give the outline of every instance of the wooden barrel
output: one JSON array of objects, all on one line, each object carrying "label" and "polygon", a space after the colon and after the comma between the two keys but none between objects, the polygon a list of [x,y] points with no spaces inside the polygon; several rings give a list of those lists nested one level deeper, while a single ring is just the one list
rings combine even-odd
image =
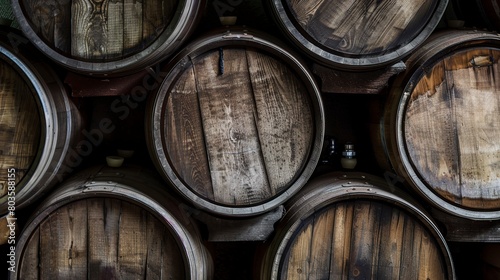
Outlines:
[{"label": "wooden barrel", "polygon": [[144,1],[128,0],[113,1],[105,0],[68,0],[47,2],[42,0],[30,1],[32,0],[12,1],[13,12],[23,31],[29,39],[46,55],[70,70],[89,75],[121,75],[142,70],[146,67],[154,64],[175,51],[193,31],[200,17],[201,9],[204,5],[204,0],[148,0]]},{"label": "wooden barrel", "polygon": [[37,52],[28,53],[27,43],[13,48],[8,42],[20,42],[21,36],[12,31],[1,30],[0,35],[3,39],[0,44],[0,213],[6,213],[9,205],[18,209],[22,208],[37,199],[67,173],[63,163],[68,152],[74,145],[80,130],[81,123],[79,114],[72,102],[68,99],[66,91],[61,81],[48,65],[42,63],[37,56]]},{"label": "wooden barrel", "polygon": [[215,31],[194,41],[187,47],[166,67],[164,80],[157,93],[152,96],[146,123],[147,135],[150,153],[159,171],[176,189],[196,206],[213,213],[230,216],[249,216],[265,212],[280,205],[303,186],[312,173],[318,161],[324,135],[324,117],[320,95],[313,78],[302,62],[275,39],[256,32],[235,29],[224,31]]},{"label": "wooden barrel", "polygon": [[500,130],[500,62],[500,38],[498,34],[464,30],[437,33],[407,60],[407,71],[397,78],[388,97],[381,129],[387,157],[395,171],[399,175],[414,189],[435,207],[453,215],[471,219],[500,219],[500,213]]},{"label": "wooden barrel", "polygon": [[466,26],[480,28],[486,28],[492,31],[494,30],[498,32],[500,31],[500,0],[477,0],[473,1],[467,0],[454,0],[452,2],[454,11],[456,14],[457,18],[465,21]]},{"label": "wooden barrel", "polygon": [[382,179],[371,175],[360,173],[330,173],[312,180],[292,199],[286,203],[287,212],[283,218],[276,226],[275,234],[263,250],[263,256],[260,260],[260,274],[258,279],[420,279],[455,279],[455,273],[451,256],[446,243],[437,226],[415,201],[400,189],[392,188]]},{"label": "wooden barrel", "polygon": [[307,1],[273,0],[270,7],[278,23],[285,33],[299,48],[318,62],[330,67],[351,70],[363,70],[380,68],[399,61],[424,41],[434,30],[441,18],[449,0],[437,0],[427,1],[423,0],[387,1],[357,1],[353,0],[345,1],[325,1],[321,0]]},{"label": "wooden barrel", "polygon": [[212,265],[210,256],[201,242],[201,238],[194,223],[182,209],[182,204],[167,194],[162,184],[146,170],[136,167],[126,166],[119,169],[99,166],[85,170],[62,183],[39,207],[19,237],[16,248],[17,268],[15,273],[10,273],[11,279],[198,279],[211,279]]}]

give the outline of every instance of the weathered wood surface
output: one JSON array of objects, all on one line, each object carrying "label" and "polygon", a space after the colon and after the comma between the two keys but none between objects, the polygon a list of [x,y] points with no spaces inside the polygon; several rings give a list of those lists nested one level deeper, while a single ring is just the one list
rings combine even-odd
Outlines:
[{"label": "weathered wood surface", "polygon": [[125,57],[140,52],[156,39],[173,18],[177,3],[176,1],[158,0],[73,0],[31,1],[25,0],[21,2],[26,11],[25,15],[31,23],[36,33],[45,40],[48,45],[72,57],[97,61],[108,61]]},{"label": "weathered wood surface", "polygon": [[387,96],[380,126],[380,138],[385,156],[390,162],[390,166],[403,182],[434,207],[459,217],[475,220],[491,220],[500,218],[500,146],[497,140],[500,135],[500,101],[498,79],[500,52],[500,38],[497,33],[465,30],[443,30],[432,35],[424,44],[405,60],[408,69],[395,79]]},{"label": "weathered wood surface", "polygon": [[0,197],[6,195],[8,186],[7,180],[8,176],[8,169],[15,168],[16,183],[19,183],[29,170],[38,153],[41,134],[41,125],[39,106],[36,99],[36,95],[20,74],[5,61],[0,60]]},{"label": "weathered wood surface", "polygon": [[394,0],[386,1],[358,1],[354,0],[342,1],[336,1],[316,0],[312,1],[290,0],[274,0],[272,8],[281,26],[296,44],[317,61],[330,67],[351,70],[376,69],[398,61],[413,49],[423,42],[437,25],[446,7],[447,1],[434,0],[430,1],[420,0],[414,1],[410,0],[398,1]]},{"label": "weathered wood surface", "polygon": [[29,16],[35,31],[44,39],[51,43],[56,48],[64,52],[69,52],[71,44],[71,0],[58,0],[44,1],[36,0],[32,1],[24,0],[22,2],[27,15]]},{"label": "weathered wood surface", "polygon": [[1,59],[0,64],[0,166],[0,213],[7,214],[8,207],[7,184],[9,169],[14,168],[14,172],[10,171],[10,176],[15,176],[16,190],[16,209],[20,209],[33,202],[72,171],[65,160],[69,150],[73,148],[80,135],[81,121],[80,115],[73,103],[68,99],[66,90],[59,78],[50,67],[39,60],[38,53],[28,44],[21,44],[14,50],[11,45],[3,43],[8,41],[9,36],[16,36],[17,40],[24,40],[17,30],[0,30]]},{"label": "weathered wood surface", "polygon": [[476,209],[500,209],[500,142],[500,86],[498,82],[500,78],[500,50],[486,47],[455,53],[437,62],[418,83],[413,90],[406,108],[405,119],[405,141],[411,161],[424,181],[444,198],[452,203],[465,207]]},{"label": "weathered wood surface", "polygon": [[400,62],[385,68],[370,71],[360,72],[344,71],[327,67],[317,64],[313,64],[313,71],[321,80],[321,92],[326,93],[353,94],[380,94],[385,93],[388,88],[391,79],[398,74],[404,71],[407,68],[403,62]]},{"label": "weathered wood surface", "polygon": [[290,249],[286,252],[280,279],[441,279],[446,279],[446,272],[438,244],[425,227],[409,214],[402,210],[383,203],[364,200],[358,200],[350,202],[343,202],[332,205],[316,213],[307,219],[297,231],[297,235],[290,242]]},{"label": "weathered wood surface", "polygon": [[454,279],[454,270],[446,243],[436,226],[412,199],[400,190],[387,186],[384,181],[365,174],[350,174],[344,175],[332,173],[310,181],[296,196],[286,203],[287,213],[276,225],[276,230],[272,240],[264,245],[265,251],[261,260],[260,279]]},{"label": "weathered wood surface", "polygon": [[398,1],[394,0],[388,1],[326,1],[322,0],[310,1],[296,1],[290,0],[286,2],[293,12],[296,19],[304,31],[317,41],[330,49],[356,55],[367,55],[375,53],[382,53],[388,50],[396,48],[416,37],[422,25],[427,23],[437,1],[413,0]]},{"label": "weathered wood surface", "polygon": [[47,217],[32,233],[19,266],[20,279],[146,279],[181,279],[185,276],[183,259],[175,240],[163,223],[145,209],[130,203],[111,198],[93,198],[73,202],[58,209]]},{"label": "weathered wood surface", "polygon": [[212,261],[207,250],[203,245],[197,223],[182,208],[182,203],[168,194],[162,182],[152,173],[136,166],[124,165],[119,168],[96,166],[86,169],[67,179],[44,200],[26,223],[22,233],[16,238],[16,271],[9,274],[12,279],[200,279],[212,279]]},{"label": "weathered wood surface", "polygon": [[189,64],[169,93],[165,108],[163,126],[165,139],[161,139],[165,144],[174,169],[188,186],[205,198],[220,203],[231,205],[245,205],[262,202],[283,190],[292,182],[303,167],[311,149],[314,133],[312,106],[304,84],[289,67],[279,60],[253,49],[223,48],[224,74],[220,73],[219,60],[221,53],[217,50],[210,51],[205,55],[198,57]]}]

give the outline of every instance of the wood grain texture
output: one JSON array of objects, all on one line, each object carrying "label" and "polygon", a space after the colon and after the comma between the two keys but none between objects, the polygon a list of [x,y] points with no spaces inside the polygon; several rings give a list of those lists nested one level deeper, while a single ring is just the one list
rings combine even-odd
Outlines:
[{"label": "wood grain texture", "polygon": [[163,223],[145,209],[130,203],[112,198],[92,198],[75,201],[58,209],[46,218],[33,233],[27,245],[19,268],[22,279],[183,279],[185,269],[182,256],[175,240]]},{"label": "wood grain texture", "polygon": [[[345,279],[347,276],[345,269],[345,260],[351,259],[351,252],[349,244],[352,242],[352,235],[350,234],[353,223],[353,219],[354,209],[353,205],[347,205],[344,207],[336,207],[333,214],[333,226],[336,230],[332,232],[331,229],[326,229],[333,235],[331,248],[335,253],[336,258],[330,258],[330,265],[332,268],[332,278]],[[322,253],[324,257],[328,252],[324,251]],[[325,246],[326,250],[328,250],[328,246]],[[326,219],[331,218],[327,216]]]},{"label": "wood grain texture", "polygon": [[[82,225],[87,225],[87,206],[85,201],[81,201],[65,207],[40,224],[40,242],[32,246],[40,246],[39,251],[40,255],[38,263],[41,279],[83,279],[82,271],[87,271],[87,231]],[[22,269],[33,269],[25,267]]]},{"label": "wood grain texture", "polygon": [[206,146],[203,134],[203,126],[197,92],[193,67],[189,67],[179,78],[167,101],[166,109],[167,115],[162,126],[168,139],[165,144],[167,150],[171,159],[178,167],[176,170],[179,175],[184,181],[188,185],[197,193],[209,199],[214,199],[213,191],[208,160],[206,153]]},{"label": "wood grain texture", "polygon": [[117,255],[119,242],[118,241],[120,234],[119,230],[120,208],[120,202],[115,200],[89,200],[87,203],[88,207],[87,211],[88,219],[88,239],[89,277],[92,279],[113,279],[118,277],[114,268],[118,268],[118,259]]},{"label": "wood grain texture", "polygon": [[[314,131],[311,103],[303,83],[290,68],[281,61],[258,50],[229,47],[222,50],[212,50],[193,60],[182,73],[169,94],[164,124],[165,137],[164,141],[175,170],[190,187],[206,199],[229,205],[247,205],[264,201],[277,194],[291,184],[303,167],[312,145]],[[220,73],[220,60],[223,54],[224,72]]]},{"label": "wood grain texture", "polygon": [[66,52],[70,51],[71,25],[71,1],[65,0],[51,0],[47,1],[37,0],[21,0],[35,32],[43,39],[47,41],[57,49]]},{"label": "wood grain texture", "polygon": [[[71,56],[78,57],[85,59],[90,59],[103,53],[104,50],[103,39],[104,28],[102,20],[100,23],[99,19],[103,20],[102,15],[99,13],[91,26],[91,20],[92,2],[89,0],[77,0],[72,1],[71,10]],[[93,28],[96,34],[92,34],[90,28]]]},{"label": "wood grain texture", "polygon": [[216,201],[237,205],[255,203],[271,196],[268,178],[260,145],[255,119],[256,115],[250,78],[248,72],[248,66],[244,49],[224,51],[224,74],[219,76],[219,52],[213,52],[209,55],[197,61],[194,65],[196,82],[197,86],[207,152]]},{"label": "wood grain texture", "polygon": [[[136,10],[133,10],[129,8],[126,0],[121,0],[109,1],[107,9],[107,16],[106,23],[107,31],[103,43],[106,47],[106,56],[108,59],[119,58],[123,56],[128,43],[124,41],[130,37],[127,31],[128,31],[127,27],[131,23],[137,26],[140,26],[132,15],[129,14]],[[119,31],[123,29],[123,33]]]},{"label": "wood grain texture", "polygon": [[[25,259],[23,262],[23,266],[31,268],[29,269],[23,269],[19,271],[19,275],[20,279],[32,280],[36,280],[40,279],[39,268],[39,246],[29,246],[24,253]],[[32,234],[29,240],[29,243],[34,244],[40,244],[40,231],[38,227]]]},{"label": "wood grain texture", "polygon": [[159,35],[172,21],[175,13],[179,5],[185,4],[181,1],[165,0],[160,1],[156,0],[143,0],[143,24],[142,28],[143,32],[144,44],[147,45]]},{"label": "wood grain texture", "polygon": [[256,51],[250,50],[246,52],[256,109],[256,123],[263,156],[266,166],[268,179],[274,194],[286,188],[296,175],[297,171],[301,169],[309,152],[314,133],[313,125],[312,106],[308,96],[304,94],[307,90],[302,82],[298,79],[290,68],[284,66],[280,61]]},{"label": "wood grain texture", "polygon": [[262,246],[264,250],[260,263],[260,274],[258,279],[429,279],[455,279],[453,263],[445,241],[439,230],[426,213],[413,198],[400,189],[389,186],[383,179],[368,174],[347,172],[336,172],[323,175],[310,180],[300,192],[285,203],[287,211],[282,219],[275,225],[275,235],[268,243]]},{"label": "wood grain texture", "polygon": [[383,202],[360,199],[361,200],[344,201],[332,204],[321,210],[316,211],[313,215],[304,220],[294,237],[289,242],[289,250],[285,251],[280,279],[446,279],[446,273],[438,243],[426,227],[404,210]]},{"label": "wood grain texture", "polygon": [[180,253],[180,250],[176,241],[171,234],[161,223],[158,219],[147,218],[147,230],[148,228],[146,239],[148,243],[147,247],[148,249],[146,257],[147,262],[145,263],[147,279],[163,279],[167,278],[174,279],[182,279],[186,277],[183,268],[184,262]]},{"label": "wood grain texture", "polygon": [[22,4],[25,11],[24,16],[28,19],[36,33],[51,47],[69,56],[81,59],[95,61],[104,61],[123,58],[140,52],[156,40],[173,18],[177,5],[177,1],[157,0],[54,0],[49,1],[31,0],[23,0]]},{"label": "wood grain texture", "polygon": [[65,158],[68,152],[79,139],[81,123],[80,115],[73,103],[68,98],[65,88],[56,73],[46,64],[40,61],[40,55],[30,44],[21,44],[15,50],[7,43],[11,35],[21,39],[19,31],[6,29],[0,32],[2,46],[0,50],[0,174],[0,212],[6,213],[8,209],[8,197],[2,195],[7,189],[7,173],[9,168],[14,168],[15,174],[16,184],[16,208],[21,209],[38,198],[72,170],[65,166]]},{"label": "wood grain texture", "polygon": [[192,220],[180,202],[166,192],[164,184],[152,172],[135,166],[125,165],[118,169],[105,166],[93,166],[69,178],[42,201],[38,209],[25,224],[24,230],[16,240],[17,254],[17,270],[9,275],[11,279],[178,279],[212,279],[212,261],[207,250],[203,245],[197,223]]},{"label": "wood grain texture", "polygon": [[398,1],[394,0],[386,1],[333,1],[317,0],[313,1],[293,0],[287,0],[285,6],[289,7],[294,18],[300,26],[303,32],[312,37],[314,41],[328,49],[351,55],[371,55],[383,53],[396,49],[414,39],[428,21],[431,16],[437,1],[412,0]]},{"label": "wood grain texture", "polygon": [[0,61],[0,168],[0,197],[6,195],[7,191],[7,173],[9,168],[16,168],[16,182],[19,183],[26,174],[36,158],[38,152],[41,135],[41,123],[37,100],[35,98],[35,94],[23,78],[17,71],[4,61]]},{"label": "wood grain texture", "polygon": [[119,230],[118,251],[120,261],[118,264],[118,279],[139,279],[145,276],[146,259],[148,248],[148,242],[146,236],[148,231],[146,226],[147,224],[147,212],[137,207],[126,206],[121,208],[121,214],[125,217],[134,217],[132,218],[120,218]]},{"label": "wood grain texture", "polygon": [[472,50],[455,53],[439,61],[429,70],[428,75],[421,78],[412,93],[405,115],[405,139],[409,154],[416,169],[430,187],[451,203],[475,209],[500,209],[500,195],[498,191],[500,184],[500,146],[498,142],[500,135],[500,100],[498,80],[500,51],[486,48],[478,48]]}]

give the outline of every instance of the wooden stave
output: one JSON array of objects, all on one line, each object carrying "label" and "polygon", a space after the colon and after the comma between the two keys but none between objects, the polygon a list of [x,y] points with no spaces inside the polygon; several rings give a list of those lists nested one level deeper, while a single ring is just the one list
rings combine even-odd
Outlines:
[{"label": "wooden stave", "polygon": [[315,178],[308,183],[297,195],[286,203],[286,211],[284,216],[275,226],[275,231],[267,245],[260,246],[256,256],[256,279],[281,279],[281,268],[285,252],[291,244],[289,243],[301,228],[301,223],[310,216],[330,205],[340,202],[361,199],[378,201],[402,208],[412,215],[427,228],[439,244],[447,270],[447,279],[456,279],[455,270],[451,253],[439,227],[425,209],[410,195],[394,186],[390,185],[380,177],[365,173],[355,172],[342,173],[338,172],[331,172]]},{"label": "wooden stave", "polygon": [[[174,57],[166,66],[167,71],[162,73],[163,81],[158,91],[149,98],[148,103],[149,112],[145,117],[145,127],[148,150],[155,166],[164,179],[168,181],[184,198],[193,203],[196,207],[217,215],[229,217],[246,217],[258,215],[269,211],[277,207],[299,190],[313,173],[320,156],[324,132],[324,115],[322,101],[314,80],[305,63],[277,39],[265,33],[255,30],[238,27],[233,27],[213,30],[193,41]],[[155,122],[159,122],[161,107],[166,96],[157,96],[158,92],[166,85],[171,84],[183,70],[184,65],[189,61],[194,59],[208,50],[225,46],[234,47],[254,47],[260,50],[264,50],[285,60],[301,77],[304,81],[308,81],[307,87],[313,100],[315,133],[313,140],[314,144],[309,153],[307,165],[303,169],[303,176],[299,176],[291,187],[280,194],[277,198],[273,198],[256,205],[241,206],[233,207],[215,203],[201,197],[190,189],[176,173],[175,168],[171,166],[170,160],[163,155],[159,156],[158,152],[164,153],[162,144],[155,140],[160,136],[159,129],[155,127]]]},{"label": "wooden stave", "polygon": [[[160,35],[148,47],[137,53],[120,60],[105,62],[88,62],[84,60],[77,59],[61,54],[46,44],[43,40],[34,30],[23,13],[23,8],[19,1],[12,1],[12,11],[22,30],[26,37],[44,54],[58,64],[71,71],[90,76],[108,76],[112,77],[129,75],[140,71],[155,64],[173,54],[187,39],[194,31],[202,16],[203,8],[206,4],[206,0],[189,0],[182,3],[184,6],[181,11],[176,10],[174,19],[178,20],[178,24],[173,27],[170,26],[171,22]],[[173,34],[166,32],[171,30]]]},{"label": "wooden stave", "polygon": [[[213,267],[211,255],[202,243],[201,235],[195,221],[190,218],[184,204],[169,194],[155,174],[146,169],[136,166],[124,166],[120,168],[113,168],[102,166],[93,166],[77,173],[58,186],[37,208],[26,223],[16,243],[16,267],[19,268],[27,245],[34,230],[52,213],[58,209],[77,201],[98,198],[111,198],[132,204],[146,210],[165,225],[176,240],[182,254],[186,279],[212,279]],[[9,272],[9,279],[19,279],[20,269],[17,269],[13,272]]]},{"label": "wooden stave", "polygon": [[[47,192],[68,173],[65,161],[69,149],[75,148],[75,143],[79,138],[82,121],[80,114],[75,106],[68,97],[66,90],[60,79],[50,67],[35,57],[31,58],[24,56],[30,54],[31,49],[21,46],[17,49],[0,42],[0,56],[3,58],[21,74],[34,90],[38,96],[34,96],[39,106],[42,121],[41,136],[41,142],[38,153],[32,164],[29,171],[21,181],[16,181],[16,208],[21,209],[34,202]],[[0,198],[0,212],[7,213],[8,199],[7,195]]]},{"label": "wooden stave", "polygon": [[412,163],[404,143],[404,110],[414,85],[418,80],[418,76],[431,64],[452,53],[469,48],[477,47],[492,48],[498,48],[500,44],[498,34],[485,31],[467,30],[445,30],[434,34],[405,61],[408,66],[407,70],[395,79],[385,102],[383,115],[380,120],[379,129],[375,136],[375,145],[383,150],[386,162],[380,161],[383,168],[394,171],[404,179],[404,183],[434,207],[452,215],[472,220],[496,220],[500,218],[500,210],[496,209],[474,209],[455,204],[435,193],[429,183],[424,180]]},{"label": "wooden stave", "polygon": [[361,72],[385,68],[402,60],[412,52],[428,38],[438,25],[447,7],[448,0],[440,1],[437,4],[433,15],[429,22],[424,26],[421,31],[411,42],[400,48],[386,54],[370,57],[350,57],[349,55],[341,53],[338,54],[328,50],[325,47],[315,43],[313,39],[309,39],[307,35],[299,28],[296,20],[288,16],[282,0],[274,0],[268,5],[275,20],[288,39],[302,51],[318,63],[331,68],[348,71]]}]

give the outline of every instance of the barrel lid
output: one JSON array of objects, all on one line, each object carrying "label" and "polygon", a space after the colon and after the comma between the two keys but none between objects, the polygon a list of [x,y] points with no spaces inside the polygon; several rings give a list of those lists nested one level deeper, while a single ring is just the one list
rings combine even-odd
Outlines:
[{"label": "barrel lid", "polygon": [[305,1],[273,0],[271,6],[273,14],[286,36],[302,50],[316,61],[327,66],[348,70],[366,70],[384,67],[399,61],[409,54],[425,40],[434,30],[440,21],[449,0],[391,2],[369,1]]},{"label": "barrel lid", "polygon": [[[84,223],[93,215],[77,211],[70,213],[75,210],[90,209],[96,217],[97,223],[102,222],[101,226],[106,229],[102,234],[112,239],[118,237],[118,231],[115,235],[108,232],[117,231],[120,224],[124,224],[120,231],[127,235],[139,236],[143,235],[143,240],[148,240],[145,236],[149,234],[155,235],[157,239],[168,238],[175,240],[175,244],[165,244],[163,240],[159,242],[147,243],[141,248],[148,248],[149,252],[141,251],[145,255],[156,254],[160,245],[166,247],[160,250],[170,250],[162,254],[176,257],[176,264],[172,269],[180,271],[179,277],[186,277],[190,279],[206,279],[211,277],[212,269],[212,263],[207,251],[201,242],[197,226],[182,208],[183,204],[170,195],[154,172],[135,165],[125,165],[118,168],[96,165],[80,171],[63,182],[39,204],[27,222],[26,226],[16,244],[19,256],[16,260],[18,269],[9,274],[16,279],[32,267],[22,269],[20,263],[26,259],[30,260],[29,249],[36,245],[32,244],[33,237],[47,221],[75,221],[74,227],[97,226]],[[73,238],[73,234],[68,234],[65,230],[72,231],[64,226],[58,230],[59,238]],[[87,230],[77,232],[83,239],[78,241],[89,242],[90,238],[86,237]],[[152,260],[153,267],[162,258]],[[143,228],[136,224],[125,224],[133,222],[142,223]],[[98,260],[107,256],[91,256]],[[85,265],[83,273],[90,272]],[[52,247],[44,246],[47,250],[51,251]],[[83,248],[90,248],[89,244],[85,244]],[[91,258],[89,253],[83,258]],[[161,234],[164,227],[167,232]],[[106,222],[111,222],[106,227]],[[118,244],[108,244],[112,246]]]},{"label": "barrel lid", "polygon": [[[384,275],[407,275],[402,278],[417,278],[415,274],[435,275],[431,278],[455,279],[452,257],[445,240],[431,217],[416,200],[400,189],[393,187],[380,177],[365,173],[351,172],[333,172],[313,179],[291,200],[286,203],[287,213],[276,225],[276,232],[266,249],[261,265],[261,279],[281,279],[313,271],[324,278],[340,275],[362,276],[369,275]],[[423,254],[429,263],[424,264],[418,254]],[[392,261],[396,253],[400,262]],[[419,249],[409,249],[418,244]]]},{"label": "barrel lid", "polygon": [[499,99],[496,75],[500,57],[500,37],[496,34],[471,30],[462,30],[438,33],[432,36],[427,43],[414,53],[408,60],[408,75],[402,76],[394,83],[403,87],[395,86],[391,93],[398,95],[400,99],[393,116],[386,116],[386,130],[390,128],[391,118],[395,121],[396,135],[386,137],[396,154],[390,154],[392,164],[400,175],[406,179],[407,183],[427,199],[433,206],[450,214],[469,219],[479,220],[498,219],[500,215],[500,199],[498,192],[500,173],[497,165],[500,157],[500,146],[494,141],[488,140],[500,137],[497,123],[500,109],[495,101]]},{"label": "barrel lid", "polygon": [[198,207],[216,214],[230,216],[250,216],[265,212],[278,206],[306,182],[318,161],[324,133],[322,102],[314,80],[304,64],[283,44],[271,37],[255,30],[238,27],[230,27],[210,32],[185,47],[165,68],[165,79],[153,99],[148,123],[149,149],[161,174],[179,191]]},{"label": "barrel lid", "polygon": [[141,71],[145,68],[172,54],[189,36],[194,30],[200,17],[200,12],[205,0],[197,0],[191,1],[181,0],[179,1],[135,1],[128,3],[121,1],[91,1],[87,4],[83,4],[77,1],[60,1],[50,6],[42,1],[12,1],[12,8],[14,15],[26,37],[43,53],[55,62],[69,70],[91,76],[121,76]]}]

